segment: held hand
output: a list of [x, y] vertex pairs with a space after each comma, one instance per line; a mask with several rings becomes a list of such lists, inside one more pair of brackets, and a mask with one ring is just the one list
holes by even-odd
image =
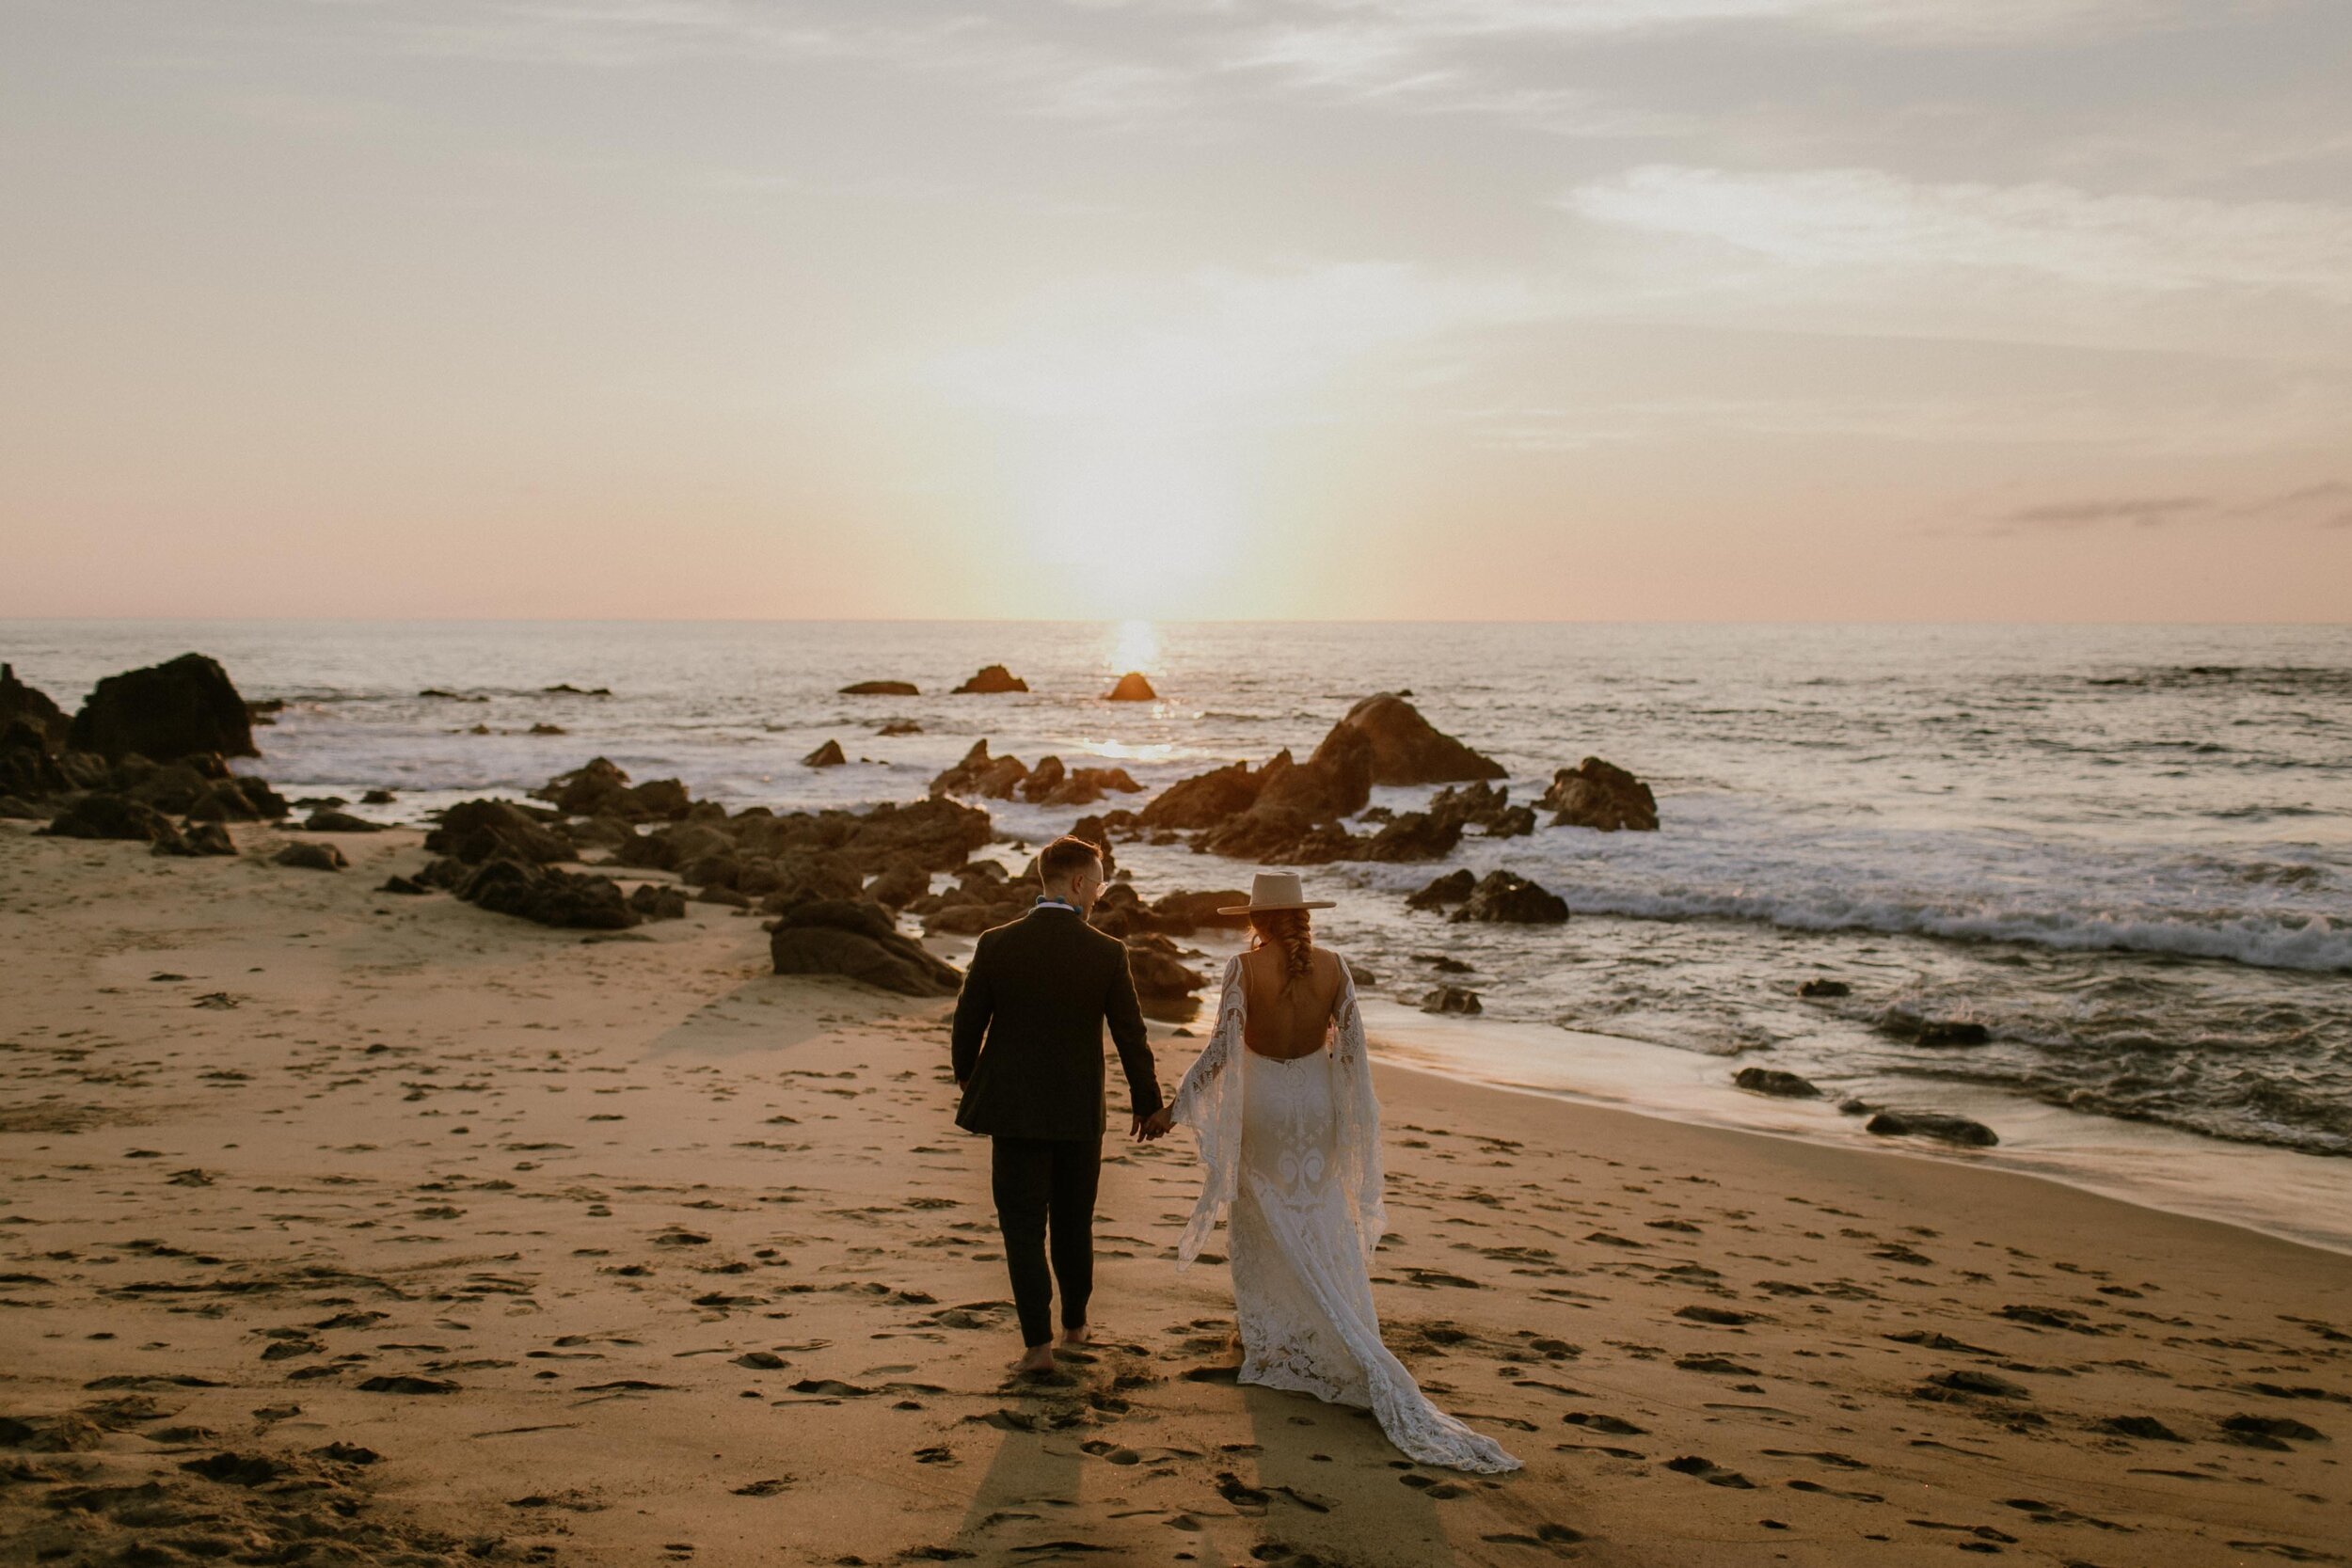
[[1173, 1125], [1171, 1112], [1164, 1107], [1137, 1122], [1136, 1135], [1142, 1141], [1153, 1141], [1166, 1135]]

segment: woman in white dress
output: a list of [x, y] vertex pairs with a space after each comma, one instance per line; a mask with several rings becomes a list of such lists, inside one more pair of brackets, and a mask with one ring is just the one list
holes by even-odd
[[1229, 1217], [1231, 1271], [1244, 1354], [1238, 1380], [1373, 1410], [1392, 1443], [1416, 1461], [1473, 1471], [1512, 1471], [1520, 1464], [1495, 1442], [1435, 1408], [1382, 1340], [1368, 1270], [1385, 1224], [1379, 1117], [1353, 980], [1336, 954], [1314, 947], [1308, 911], [1331, 904], [1305, 900], [1295, 873], [1260, 873], [1246, 909], [1253, 930], [1252, 947], [1227, 964], [1216, 1028], [1156, 1131], [1175, 1122], [1194, 1128], [1204, 1170], [1203, 1189], [1179, 1245], [1180, 1269], [1193, 1261], [1221, 1216]]

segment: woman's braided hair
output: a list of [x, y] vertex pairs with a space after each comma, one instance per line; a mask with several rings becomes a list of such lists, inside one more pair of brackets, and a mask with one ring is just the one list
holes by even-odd
[[1299, 909], [1255, 911], [1248, 917], [1252, 932], [1251, 949], [1273, 945], [1280, 946], [1284, 955], [1285, 983], [1306, 977], [1311, 973], [1313, 945], [1310, 911]]

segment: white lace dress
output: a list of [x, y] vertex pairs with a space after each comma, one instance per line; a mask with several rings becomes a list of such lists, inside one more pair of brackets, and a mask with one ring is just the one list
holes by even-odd
[[1518, 1469], [1520, 1464], [1493, 1441], [1436, 1408], [1383, 1342], [1370, 1284], [1369, 1264], [1385, 1225], [1379, 1117], [1355, 988], [1346, 969], [1325, 1049], [1288, 1062], [1261, 1056], [1244, 1045], [1245, 996], [1239, 957], [1226, 968], [1216, 1026], [1173, 1101], [1174, 1121], [1194, 1129], [1204, 1169], [1203, 1189], [1179, 1245], [1179, 1268], [1190, 1265], [1221, 1216], [1230, 1215], [1231, 1273], [1245, 1354], [1238, 1380], [1373, 1410], [1391, 1441], [1415, 1461], [1484, 1473]]

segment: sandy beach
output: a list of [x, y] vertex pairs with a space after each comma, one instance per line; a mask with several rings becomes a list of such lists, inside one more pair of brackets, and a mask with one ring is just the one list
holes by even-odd
[[[0, 949], [8, 955], [0, 1102], [3, 1558], [11, 1561], [1134, 1562], [1940, 1563], [1956, 1551], [2068, 1565], [2344, 1560], [2352, 1259], [1950, 1161], [1839, 1149], [1480, 1088], [1384, 1066], [1392, 1227], [1375, 1281], [1390, 1340], [1433, 1394], [1527, 1461], [1519, 1475], [1465, 1479], [1403, 1462], [1366, 1416], [1232, 1384], [1231, 1306], [1221, 1268], [1174, 1273], [1171, 1243], [1196, 1180], [1187, 1137], [1117, 1153], [1104, 1176], [1098, 1350], [1042, 1388], [1003, 1379], [1014, 1338], [978, 1143], [950, 1128], [944, 1005], [770, 973], [759, 922], [702, 904], [684, 921], [588, 938], [375, 887], [422, 858], [413, 832], [343, 839], [349, 872], [151, 857], [141, 846], [45, 839], [0, 830]], [[1196, 1044], [1155, 1025], [1163, 1079], [1173, 1084]], [[239, 828], [246, 850], [301, 834]]]

